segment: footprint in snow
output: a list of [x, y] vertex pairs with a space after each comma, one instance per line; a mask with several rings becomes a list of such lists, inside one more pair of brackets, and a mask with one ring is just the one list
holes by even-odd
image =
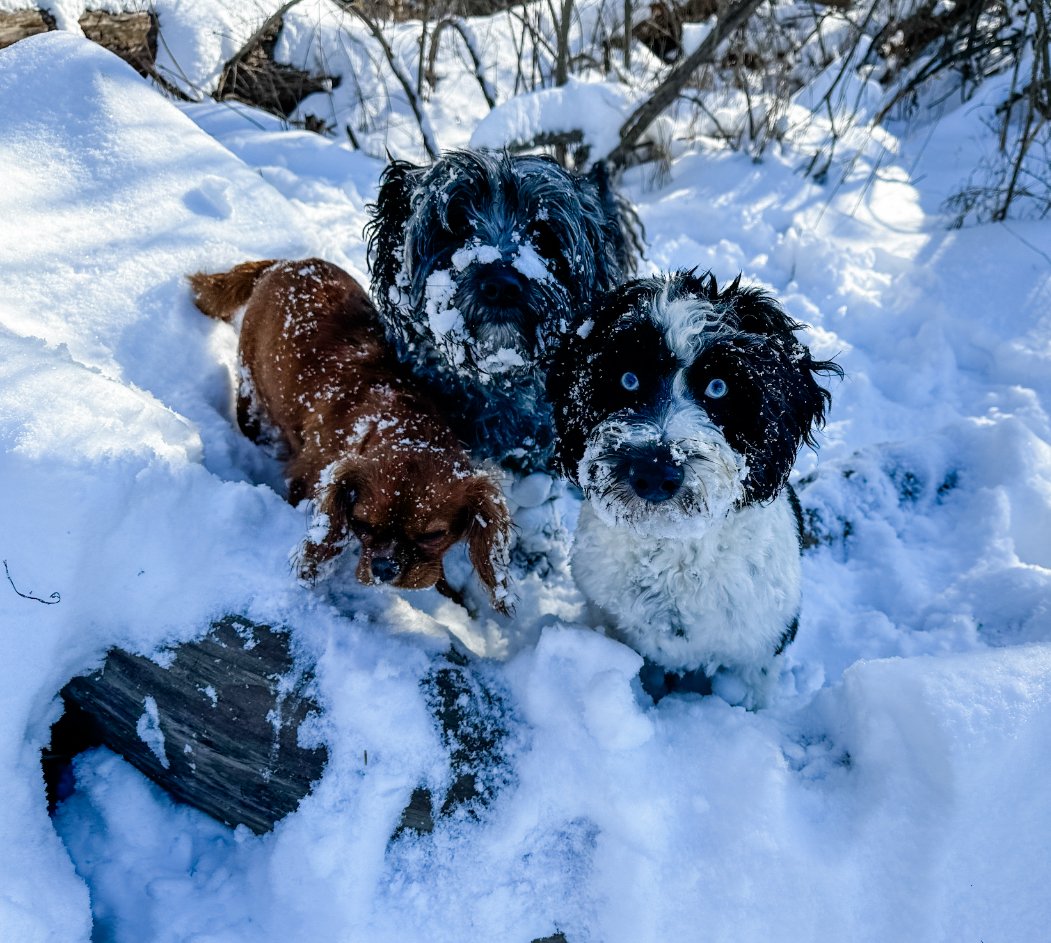
[[233, 206], [228, 194], [229, 184], [226, 180], [213, 176], [206, 176], [197, 187], [187, 192], [183, 199], [187, 208], [197, 215], [208, 216], [218, 219], [227, 219], [232, 215]]

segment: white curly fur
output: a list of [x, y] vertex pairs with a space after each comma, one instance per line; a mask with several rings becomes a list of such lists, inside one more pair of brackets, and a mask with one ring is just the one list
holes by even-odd
[[761, 705], [765, 678], [786, 627], [793, 621], [799, 609], [801, 573], [797, 526], [788, 492], [783, 492], [770, 504], [745, 507], [714, 521], [695, 517], [693, 534], [678, 533], [674, 538], [636, 534], [602, 520], [588, 502], [582, 507], [571, 558], [573, 577], [602, 617], [608, 633], [666, 669], [683, 671], [701, 668], [710, 676], [721, 669], [736, 673], [752, 693], [752, 704]]

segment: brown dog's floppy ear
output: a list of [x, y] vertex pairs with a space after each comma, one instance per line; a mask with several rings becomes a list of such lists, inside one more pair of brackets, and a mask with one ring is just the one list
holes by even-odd
[[485, 473], [478, 473], [468, 483], [468, 506], [470, 515], [466, 535], [469, 559], [488, 592], [492, 608], [504, 614], [509, 614], [510, 600], [507, 584], [511, 519], [499, 485]]
[[350, 535], [349, 511], [354, 501], [359, 484], [359, 471], [351, 460], [344, 459], [332, 463], [322, 471], [312, 505], [311, 519], [307, 535], [298, 552], [296, 564], [299, 579], [312, 583], [323, 577], [324, 565], [336, 557], [348, 546]]

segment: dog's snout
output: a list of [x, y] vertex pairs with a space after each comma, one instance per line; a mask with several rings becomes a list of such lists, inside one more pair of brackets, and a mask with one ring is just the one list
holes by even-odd
[[631, 488], [641, 499], [653, 503], [659, 503], [671, 499], [679, 492], [685, 477], [684, 467], [673, 459], [671, 452], [666, 449], [654, 449], [633, 455], [628, 465], [628, 481]]
[[525, 292], [526, 282], [524, 276], [511, 266], [504, 264], [497, 264], [486, 269], [479, 280], [479, 293], [485, 303], [496, 306], [513, 306], [521, 302]]
[[400, 572], [400, 568], [396, 560], [390, 557], [373, 557], [371, 564], [371, 572], [373, 577], [378, 581], [384, 583], [390, 582], [397, 578]]

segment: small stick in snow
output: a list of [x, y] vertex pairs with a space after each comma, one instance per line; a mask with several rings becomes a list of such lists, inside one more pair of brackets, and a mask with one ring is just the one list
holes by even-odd
[[57, 591], [50, 594], [46, 600], [32, 594], [32, 592], [26, 593], [21, 592], [16, 586], [10, 573], [7, 560], [3, 560], [6, 577], [16, 594], [23, 598], [35, 601], [45, 605], [53, 605], [61, 602], [61, 596]]

